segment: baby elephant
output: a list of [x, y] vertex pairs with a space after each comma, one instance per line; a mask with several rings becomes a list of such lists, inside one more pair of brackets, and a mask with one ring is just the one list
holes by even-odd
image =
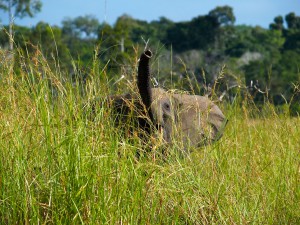
[[182, 143], [183, 147], [186, 149], [212, 143], [221, 137], [227, 120], [218, 106], [205, 96], [191, 95], [187, 94], [173, 93], [168, 92], [161, 88], [151, 88], [150, 79], [150, 68], [149, 64], [152, 54], [150, 50], [146, 50], [141, 56], [139, 61], [137, 83], [139, 95], [128, 94], [120, 96], [115, 96], [110, 98], [113, 109], [118, 115], [122, 117], [122, 122], [131, 113], [133, 106], [137, 125], [149, 134], [160, 134], [165, 142], [170, 143]]

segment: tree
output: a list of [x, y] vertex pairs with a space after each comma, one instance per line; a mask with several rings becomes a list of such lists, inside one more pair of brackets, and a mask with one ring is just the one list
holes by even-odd
[[207, 17], [212, 19], [209, 20], [216, 22], [215, 26], [216, 28], [214, 32], [214, 37], [215, 35], [214, 42], [214, 50], [217, 55], [220, 55], [220, 52], [224, 52], [226, 47], [227, 46], [229, 41], [233, 38], [234, 29], [233, 25], [234, 25], [236, 19], [234, 15], [233, 10], [231, 7], [227, 6], [220, 6], [222, 7], [217, 7], [209, 12]]
[[271, 30], [280, 30], [282, 31], [284, 27], [284, 21], [282, 16], [278, 16], [274, 18], [274, 23], [271, 23], [269, 27], [270, 27]]
[[285, 16], [285, 19], [287, 23], [288, 27], [288, 29], [300, 29], [300, 17], [296, 16], [295, 13], [289, 13], [289, 14]]
[[288, 28], [285, 32], [286, 41], [284, 45], [284, 49], [287, 50], [297, 51], [299, 54], [300, 50], [300, 17], [295, 15], [295, 13], [290, 13], [285, 16], [285, 19], [288, 26]]
[[109, 47], [117, 45], [118, 41], [116, 40], [114, 31], [112, 27], [107, 23], [102, 23], [99, 28], [98, 35], [98, 39], [101, 45], [105, 47], [103, 48], [109, 48]]
[[116, 39], [117, 40], [120, 47], [121, 52], [125, 52], [126, 49], [131, 47], [132, 46], [132, 42], [130, 38], [130, 34], [132, 29], [133, 18], [131, 16], [124, 14], [126, 15], [123, 15], [118, 18], [114, 27], [114, 31]]
[[167, 34], [166, 38], [166, 42], [167, 44], [172, 46], [176, 51], [180, 52], [191, 49], [190, 44], [191, 46], [190, 40], [194, 39], [193, 37], [189, 37], [189, 23], [187, 22], [176, 22], [178, 23], [173, 23], [167, 30], [166, 34]]
[[87, 15], [85, 16], [81, 16], [77, 17], [74, 19], [67, 18], [62, 21], [64, 34], [70, 35], [74, 36], [78, 38], [96, 38], [97, 36], [100, 24], [96, 17], [91, 15]]
[[[163, 43], [165, 43], [167, 42], [166, 38], [167, 36], [167, 32], [170, 27], [174, 24], [172, 21], [165, 17], [160, 17], [158, 21], [153, 21], [150, 23], [151, 27], [155, 30], [155, 35], [157, 40]], [[151, 39], [153, 39], [152, 35], [151, 34]]]
[[214, 43], [216, 38], [216, 34], [219, 27], [217, 20], [213, 17], [207, 16], [199, 16], [194, 18], [189, 22], [179, 22], [175, 23], [168, 28], [167, 33], [167, 43], [172, 45], [175, 50], [181, 52], [188, 50], [195, 49], [207, 49], [211, 43]]
[[286, 33], [286, 40], [284, 44], [284, 49], [287, 50], [297, 51], [300, 52], [300, 30], [292, 29], [293, 30], [288, 30]]
[[[69, 53], [67, 49], [67, 47], [62, 41], [62, 32], [60, 28], [56, 26], [52, 26], [52, 27], [48, 24], [43, 22], [39, 22], [36, 26], [31, 29], [31, 35], [29, 41], [30, 41], [32, 45], [37, 46], [41, 49], [44, 56], [50, 61], [52, 56], [51, 55], [53, 54], [58, 57], [56, 60], [67, 61], [66, 59], [69, 59]], [[28, 48], [27, 45], [26, 48]]]
[[233, 25], [236, 19], [234, 15], [233, 10], [231, 7], [227, 6], [220, 6], [222, 7], [217, 7], [214, 9], [210, 11], [208, 15], [212, 17], [215, 17], [220, 25]]
[[42, 4], [40, 0], [0, 0], [0, 9], [4, 10], [4, 11], [8, 12], [9, 20], [9, 31], [10, 41], [9, 39], [10, 45], [10, 50], [13, 50], [13, 30], [14, 18], [17, 17], [22, 18], [27, 16], [32, 17], [33, 17], [35, 13], [39, 12], [41, 10]]
[[97, 40], [100, 27], [100, 23], [96, 17], [92, 15], [87, 15], [83, 16], [80, 16], [73, 19], [71, 18], [65, 18], [62, 22], [63, 25], [62, 30], [62, 41], [68, 48], [73, 59], [76, 59], [77, 63], [81, 65], [87, 65], [93, 58], [94, 50]]

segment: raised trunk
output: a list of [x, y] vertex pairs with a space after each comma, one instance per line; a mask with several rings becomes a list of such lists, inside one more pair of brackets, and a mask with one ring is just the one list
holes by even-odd
[[150, 71], [149, 61], [152, 56], [152, 52], [149, 50], [147, 50], [141, 55], [138, 67], [138, 71], [137, 84], [138, 88], [142, 101], [144, 103], [150, 118], [152, 122], [153, 120], [153, 115], [151, 110], [152, 94], [151, 92]]

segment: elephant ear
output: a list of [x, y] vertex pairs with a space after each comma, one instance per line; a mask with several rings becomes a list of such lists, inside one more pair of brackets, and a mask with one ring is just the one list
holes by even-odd
[[196, 146], [199, 141], [203, 139], [202, 130], [200, 125], [201, 121], [200, 118], [201, 118], [197, 112], [197, 107], [192, 100], [189, 95], [181, 94], [174, 94], [173, 97], [175, 117], [174, 121], [176, 121], [173, 131], [174, 139], [182, 142], [177, 144], [179, 144], [185, 148], [183, 149], [187, 149], [191, 146]]
[[228, 120], [224, 115], [220, 109], [217, 105], [213, 105], [210, 110], [209, 116], [208, 119], [209, 122], [213, 128], [213, 140], [215, 141], [221, 138], [223, 134], [223, 132], [228, 121]]

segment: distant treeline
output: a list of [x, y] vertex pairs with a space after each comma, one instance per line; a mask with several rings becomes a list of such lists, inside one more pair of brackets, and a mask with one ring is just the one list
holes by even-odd
[[[174, 22], [166, 18], [162, 17], [155, 21], [149, 22], [135, 19], [127, 15], [120, 16], [114, 25], [99, 22], [95, 17], [89, 15], [75, 18], [68, 18], [62, 21], [62, 26], [50, 26], [42, 21], [32, 28], [18, 26], [14, 26], [14, 41], [17, 49], [29, 54], [35, 54], [38, 48], [50, 62], [55, 57], [59, 59], [61, 67], [68, 71], [72, 71], [71, 61], [76, 62], [79, 68], [85, 68], [87, 74], [94, 58], [104, 65], [108, 65], [108, 72], [112, 78], [119, 76], [121, 65], [129, 64], [136, 54], [135, 46], [144, 46], [149, 38], [148, 45], [160, 55], [160, 81], [170, 81], [170, 61], [172, 56], [172, 82], [179, 82], [188, 90], [191, 84], [182, 82], [185, 78], [195, 79], [195, 83], [208, 85], [213, 83], [217, 77], [221, 68], [226, 65], [223, 79], [220, 83], [225, 87], [221, 88], [228, 91], [240, 81], [250, 90], [254, 93], [253, 97], [256, 102], [262, 102], [266, 97], [276, 105], [290, 102], [297, 112], [299, 107], [300, 57], [300, 17], [292, 12], [283, 16], [277, 16], [268, 28], [239, 25], [235, 25], [235, 18], [232, 8], [228, 6], [215, 8], [206, 15], [201, 15], [185, 22]], [[5, 26], [0, 35], [0, 44], [3, 50], [8, 48], [9, 42], [7, 30]]]

